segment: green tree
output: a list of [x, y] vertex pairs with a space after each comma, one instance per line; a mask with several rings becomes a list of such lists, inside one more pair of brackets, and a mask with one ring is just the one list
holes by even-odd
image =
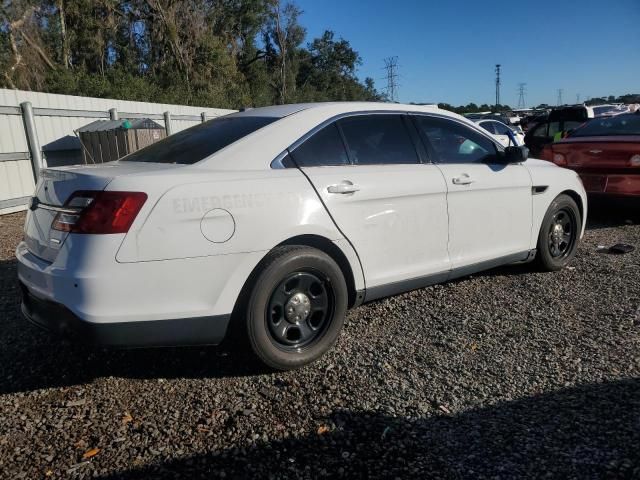
[[303, 48], [306, 31], [300, 22], [302, 12], [294, 3], [275, 0], [37, 0], [2, 0], [0, 12], [0, 86], [79, 95], [223, 107], [257, 106], [306, 100], [381, 99], [371, 79], [360, 82], [355, 72], [360, 63], [358, 55], [345, 40], [335, 40], [330, 32]]

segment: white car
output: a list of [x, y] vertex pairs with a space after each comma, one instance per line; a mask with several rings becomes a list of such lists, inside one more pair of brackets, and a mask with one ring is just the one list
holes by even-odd
[[503, 148], [495, 138], [464, 117], [434, 107], [368, 103], [326, 103], [259, 108], [226, 116], [186, 130], [110, 164], [43, 169], [27, 215], [24, 240], [17, 246], [18, 274], [23, 290], [23, 312], [33, 323], [91, 342], [119, 346], [219, 344], [230, 330], [242, 333], [259, 359], [277, 370], [306, 365], [328, 350], [338, 338], [348, 307], [505, 264], [537, 260], [545, 270], [561, 269], [571, 260], [583, 233], [587, 208], [586, 194], [577, 174], [544, 161], [526, 159], [526, 147]]
[[513, 146], [515, 141], [515, 146], [524, 146], [524, 134], [519, 127], [510, 128], [509, 126], [496, 120], [482, 119], [475, 122], [484, 129], [496, 137], [497, 139], [504, 147]]

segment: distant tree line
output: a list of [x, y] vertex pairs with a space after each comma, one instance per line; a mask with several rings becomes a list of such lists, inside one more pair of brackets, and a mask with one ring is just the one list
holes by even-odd
[[131, 100], [233, 108], [297, 102], [339, 100], [381, 100], [385, 97], [376, 90], [372, 79], [359, 80], [355, 73], [362, 60], [348, 42], [329, 31], [305, 44], [306, 31], [300, 22], [301, 10], [293, 3], [276, 0], [3, 0], [0, 9], [0, 87]]
[[507, 105], [492, 105], [484, 104], [478, 105], [472, 102], [466, 105], [460, 106], [454, 106], [447, 103], [439, 103], [437, 107], [447, 110], [452, 111], [456, 113], [461, 114], [480, 112], [493, 112], [493, 113], [506, 111], [511, 110], [511, 107]]

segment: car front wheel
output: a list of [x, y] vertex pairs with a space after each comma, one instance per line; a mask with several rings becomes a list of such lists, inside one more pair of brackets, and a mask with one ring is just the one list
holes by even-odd
[[348, 293], [345, 280], [340, 268], [333, 259], [320, 250], [303, 246], [284, 246], [277, 248], [267, 256], [254, 280], [246, 311], [246, 332], [249, 343], [256, 356], [269, 367], [280, 370], [288, 370], [311, 363], [331, 348], [336, 341], [343, 325], [347, 309]]
[[537, 245], [537, 263], [545, 271], [556, 271], [565, 267], [574, 257], [578, 246], [582, 223], [579, 209], [576, 203], [570, 196], [563, 194], [555, 198], [546, 213], [539, 234]]

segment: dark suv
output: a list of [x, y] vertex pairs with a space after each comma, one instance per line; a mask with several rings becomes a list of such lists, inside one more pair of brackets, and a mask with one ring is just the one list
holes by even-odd
[[529, 128], [525, 136], [525, 145], [529, 148], [531, 157], [538, 157], [542, 153], [543, 147], [554, 142], [554, 137], [560, 132], [563, 138], [568, 131], [576, 128], [595, 116], [592, 108], [580, 105], [553, 109], [546, 118]]

